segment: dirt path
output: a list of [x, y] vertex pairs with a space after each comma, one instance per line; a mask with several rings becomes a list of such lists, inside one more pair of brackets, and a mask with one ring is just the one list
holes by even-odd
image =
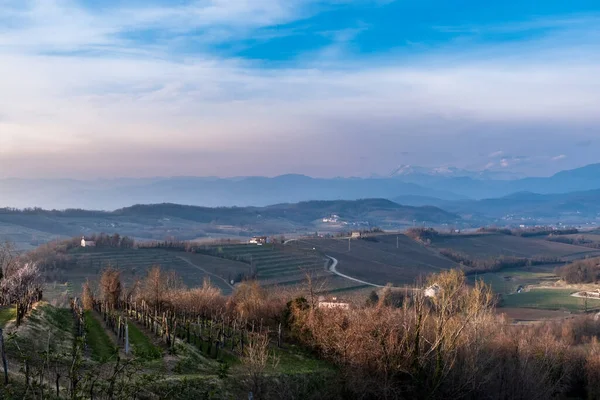
[[338, 260], [336, 258], [329, 256], [325, 256], [331, 260], [332, 260], [332, 265], [329, 267], [329, 271], [337, 275], [349, 280], [359, 283], [375, 287], [382, 288], [385, 286], [375, 284], [370, 282], [363, 281], [349, 276], [341, 273], [337, 271]]
[[191, 261], [183, 257], [179, 256], [176, 257], [184, 261], [195, 268], [200, 270], [204, 272], [204, 273], [217, 279], [223, 282], [230, 288], [233, 290], [234, 288], [227, 280], [215, 274], [210, 272], [203, 268], [195, 264]]
[[[581, 293], [584, 293], [586, 291], [579, 291], [581, 292], [577, 292], [570, 295], [573, 297], [581, 298], [585, 298], [593, 300], [600, 300], [600, 297], [597, 296], [597, 293], [591, 292], [592, 294], [586, 296]], [[596, 294], [595, 297], [593, 294]]]

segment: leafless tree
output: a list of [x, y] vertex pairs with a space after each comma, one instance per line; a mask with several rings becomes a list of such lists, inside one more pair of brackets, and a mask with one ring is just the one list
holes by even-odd
[[268, 368], [271, 367], [275, 368], [280, 360], [269, 350], [269, 339], [267, 334], [261, 333], [250, 334], [248, 343], [245, 348], [242, 358], [242, 362], [247, 376], [249, 389], [251, 390], [255, 399], [259, 400], [265, 396], [265, 376]]
[[102, 299], [106, 305], [109, 309], [114, 310], [118, 305], [119, 300], [121, 296], [122, 289], [121, 276], [120, 271], [108, 266], [102, 273], [100, 280], [100, 288]]

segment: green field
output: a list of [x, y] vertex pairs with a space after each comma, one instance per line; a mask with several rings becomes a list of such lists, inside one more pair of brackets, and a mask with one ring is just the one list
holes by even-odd
[[0, 328], [4, 327], [7, 323], [11, 321], [16, 319], [16, 306], [7, 306], [0, 308]]
[[289, 345], [284, 349], [273, 347], [272, 351], [278, 362], [276, 371], [280, 373], [292, 375], [309, 374], [314, 373], [331, 371], [333, 370], [333, 366], [322, 360], [316, 359], [304, 350], [293, 345]]
[[596, 299], [587, 299], [587, 311], [585, 305], [585, 299], [571, 296], [576, 291], [568, 289], [531, 289], [531, 291], [514, 294], [504, 296], [502, 306], [505, 307], [542, 309], [549, 310], [564, 310], [572, 312], [582, 312], [600, 309], [600, 300]]
[[555, 268], [560, 265], [544, 265], [540, 266], [525, 267], [518, 269], [507, 269], [495, 272], [491, 272], [480, 274], [469, 275], [468, 279], [472, 284], [477, 280], [482, 280], [491, 286], [495, 293], [504, 294], [512, 294], [516, 292], [519, 287], [525, 287], [529, 285], [535, 285], [556, 282], [558, 279], [554, 272]]
[[149, 360], [153, 360], [162, 358], [162, 352], [160, 348], [154, 345], [144, 333], [133, 323], [129, 323], [128, 326], [129, 339], [132, 349], [134, 355], [143, 359]]
[[100, 321], [97, 319], [92, 311], [85, 311], [85, 318], [86, 342], [89, 347], [91, 352], [91, 356], [93, 360], [102, 362], [108, 360], [115, 355], [116, 346], [104, 329]]

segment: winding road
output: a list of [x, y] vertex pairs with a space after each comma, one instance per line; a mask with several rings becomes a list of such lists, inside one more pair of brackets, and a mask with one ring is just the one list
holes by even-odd
[[[325, 254], [325, 257], [332, 261], [332, 264], [326, 269], [330, 272], [341, 277], [361, 284], [368, 285], [373, 287], [382, 288], [386, 286], [384, 286], [365, 281], [354, 278], [337, 271], [338, 260], [335, 258]], [[298, 239], [289, 239], [284, 242], [284, 246], [285, 245], [291, 242], [299, 242], [308, 243]]]
[[337, 271], [338, 260], [336, 258], [326, 255], [326, 257], [330, 259], [332, 262], [331, 266], [328, 268], [329, 272], [330, 272], [344, 278], [358, 283], [367, 285], [380, 288], [382, 288], [385, 286], [375, 284], [373, 283], [357, 279], [341, 273]]

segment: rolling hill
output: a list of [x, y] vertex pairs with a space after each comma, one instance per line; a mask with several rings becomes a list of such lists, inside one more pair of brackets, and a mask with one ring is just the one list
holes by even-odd
[[549, 241], [539, 238], [531, 238], [518, 236], [506, 235], [498, 233], [478, 233], [476, 234], [446, 235], [442, 235], [436, 238], [432, 242], [432, 246], [440, 249], [444, 248], [451, 249], [478, 259], [486, 259], [503, 256], [527, 258], [542, 257], [549, 257], [567, 260], [578, 258], [583, 258], [587, 255], [594, 255], [598, 253], [598, 250], [585, 247]]
[[[183, 240], [190, 240], [205, 237], [218, 238], [222, 236], [246, 238], [256, 234], [304, 233], [319, 231], [339, 231], [377, 226], [389, 228], [396, 228], [412, 224], [414, 220], [431, 224], [454, 223], [461, 217], [434, 207], [420, 207], [402, 206], [385, 199], [365, 199], [353, 201], [311, 201], [294, 204], [281, 204], [264, 207], [225, 207], [213, 208], [172, 204], [138, 205], [117, 210], [112, 212], [80, 210], [51, 211], [39, 209], [16, 210], [12, 209], [0, 209], [0, 238], [11, 239], [25, 245], [35, 245], [53, 238], [68, 237], [103, 232], [120, 234], [142, 239], [164, 240], [167, 236]], [[333, 214], [340, 215], [340, 224], [323, 224], [322, 219]]]

